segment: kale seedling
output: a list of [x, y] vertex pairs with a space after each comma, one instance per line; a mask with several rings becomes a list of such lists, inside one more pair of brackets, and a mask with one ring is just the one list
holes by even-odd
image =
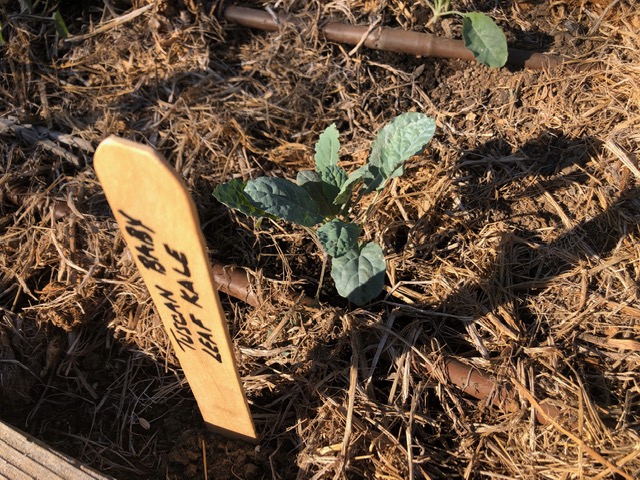
[[435, 120], [421, 113], [409, 112], [397, 117], [380, 131], [372, 143], [370, 156], [366, 164], [349, 174], [338, 165], [340, 144], [338, 131], [334, 123], [320, 135], [315, 147], [315, 170], [298, 172], [296, 182], [276, 177], [262, 177], [246, 182], [236, 179], [216, 187], [213, 194], [222, 203], [247, 215], [258, 217], [279, 218], [302, 226], [316, 238], [327, 255], [332, 258], [331, 274], [339, 294], [357, 305], [362, 305], [378, 296], [383, 289], [386, 265], [382, 249], [376, 242], [361, 242], [362, 224], [348, 220], [353, 204], [362, 199], [365, 194], [376, 192], [374, 199], [366, 210], [361, 223], [365, 222], [368, 214], [389, 179], [402, 175], [404, 163], [426, 145], [435, 133]]
[[483, 13], [479, 12], [469, 12], [465, 13], [457, 11], [450, 10], [450, 0], [427, 0], [427, 5], [433, 12], [433, 23], [440, 18], [449, 15], [457, 15], [463, 18], [463, 26], [462, 33], [465, 47], [472, 52], [474, 56], [480, 63], [493, 68], [498, 68], [504, 66], [507, 60], [508, 54], [508, 48], [505, 35], [492, 19]]

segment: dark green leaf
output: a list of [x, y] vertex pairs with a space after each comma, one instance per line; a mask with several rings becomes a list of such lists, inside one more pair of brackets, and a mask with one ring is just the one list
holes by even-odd
[[384, 286], [386, 264], [381, 247], [374, 243], [368, 243], [360, 250], [351, 250], [340, 257], [333, 259], [331, 274], [339, 294], [357, 305], [363, 305], [380, 294]]
[[347, 179], [343, 184], [337, 196], [334, 201], [335, 204], [345, 204], [350, 198], [352, 193], [358, 182], [362, 181], [363, 177], [367, 176], [369, 169], [369, 165], [364, 165], [353, 172], [349, 175]]
[[353, 223], [345, 223], [337, 219], [334, 219], [319, 228], [317, 232], [318, 238], [323, 247], [328, 254], [335, 258], [340, 257], [351, 250], [357, 250], [358, 241], [361, 231], [361, 227]]
[[316, 202], [304, 188], [288, 180], [275, 177], [260, 177], [247, 183], [244, 191], [248, 196], [252, 204], [258, 208], [278, 217], [297, 224], [310, 227], [322, 221], [323, 217], [319, 212], [319, 207]]
[[297, 176], [296, 183], [305, 189], [316, 202], [319, 208], [319, 213], [324, 217], [331, 216], [337, 214], [339, 210], [339, 208], [329, 201], [324, 191], [324, 182], [320, 174], [314, 171], [300, 171]]
[[340, 195], [341, 189], [347, 180], [347, 174], [341, 167], [335, 166], [330, 166], [325, 169], [322, 174], [314, 171], [305, 171], [299, 172], [296, 180], [298, 184], [304, 187], [316, 201], [320, 208], [320, 213], [324, 216], [336, 215], [340, 210], [341, 206], [345, 203], [348, 198], [345, 194], [343, 202], [336, 199]]
[[508, 47], [505, 35], [490, 17], [482, 13], [473, 12], [464, 14], [463, 21], [463, 30], [462, 34], [466, 48], [470, 50], [478, 61], [483, 64], [493, 68], [498, 68], [504, 66], [507, 60], [508, 54]]
[[363, 190], [366, 194], [375, 190], [379, 190], [383, 188], [388, 178], [382, 169], [375, 165], [367, 164], [367, 170], [363, 176], [363, 182], [364, 186]]
[[348, 178], [344, 169], [336, 165], [332, 165], [325, 168], [321, 173], [323, 184], [323, 189], [324, 195], [328, 202], [335, 203], [342, 203], [335, 201], [340, 192], [342, 187]]
[[249, 216], [261, 217], [264, 216], [270, 216], [265, 211], [255, 207], [250, 201], [244, 190], [246, 183], [238, 179], [234, 179], [227, 183], [218, 185], [214, 190], [213, 195], [218, 201], [231, 208], [239, 211]]
[[321, 175], [317, 172], [312, 170], [304, 170], [299, 172], [298, 172], [296, 180], [297, 184], [301, 186], [308, 183], [321, 183], [322, 179]]

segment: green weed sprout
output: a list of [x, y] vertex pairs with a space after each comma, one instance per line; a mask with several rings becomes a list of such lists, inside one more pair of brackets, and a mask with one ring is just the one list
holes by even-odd
[[[34, 8], [31, 0], [19, 0], [21, 12], [29, 14], [30, 18], [41, 20], [45, 22], [52, 21], [55, 27], [57, 35], [61, 38], [67, 38], [70, 33], [64, 20], [58, 9], [55, 10], [50, 18], [48, 17], [37, 16], [33, 15], [33, 10]], [[1, 31], [3, 26], [0, 22], [0, 46], [4, 46], [6, 43]]]
[[[249, 216], [282, 219], [302, 226], [312, 235], [322, 247], [325, 254], [332, 258], [331, 276], [339, 294], [357, 305], [363, 305], [378, 296], [384, 287], [386, 264], [382, 249], [376, 242], [361, 242], [362, 227], [380, 192], [389, 180], [403, 174], [404, 164], [411, 157], [423, 149], [435, 133], [435, 121], [426, 115], [414, 112], [408, 112], [397, 117], [380, 131], [372, 143], [370, 156], [366, 164], [349, 174], [338, 165], [340, 144], [338, 131], [334, 123], [320, 135], [315, 147], [315, 170], [298, 172], [296, 181], [274, 177], [260, 177], [246, 182], [236, 179], [216, 187], [213, 194], [218, 201]], [[375, 192], [375, 197], [365, 212], [360, 224], [349, 219], [353, 204], [361, 200], [364, 195]]]
[[450, 10], [450, 0], [427, 0], [427, 6], [431, 9], [433, 16], [432, 22], [436, 22], [439, 18], [449, 15], [457, 15], [462, 17], [463, 21], [463, 28], [462, 33], [465, 47], [472, 52], [477, 61], [485, 65], [494, 68], [498, 68], [505, 65], [508, 57], [508, 47], [505, 34], [490, 17], [483, 13], [479, 12], [469, 12], [465, 13], [457, 11]]
[[60, 38], [67, 38], [69, 35], [69, 31], [63, 18], [59, 11], [60, 10], [56, 10], [52, 16], [56, 30], [56, 31]]

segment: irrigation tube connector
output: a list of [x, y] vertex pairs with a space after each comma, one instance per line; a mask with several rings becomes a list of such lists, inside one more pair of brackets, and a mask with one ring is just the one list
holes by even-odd
[[[378, 50], [428, 57], [452, 58], [475, 61], [473, 53], [465, 47], [463, 41], [439, 37], [430, 34], [386, 27], [355, 26], [332, 21], [319, 24], [319, 30], [327, 40], [353, 45], [359, 45]], [[229, 6], [224, 9], [222, 15], [227, 21], [245, 27], [277, 33], [287, 23], [302, 26], [305, 21], [292, 15], [281, 15], [270, 12], [238, 6]], [[558, 67], [568, 60], [559, 56], [532, 52], [509, 48], [507, 64], [537, 70]]]

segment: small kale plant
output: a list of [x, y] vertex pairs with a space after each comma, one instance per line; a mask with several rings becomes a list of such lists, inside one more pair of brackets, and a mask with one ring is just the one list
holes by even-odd
[[[362, 305], [378, 296], [384, 287], [386, 264], [382, 249], [377, 243], [361, 241], [362, 225], [381, 191], [389, 180], [403, 174], [404, 162], [423, 149], [435, 133], [435, 120], [421, 113], [409, 112], [397, 117], [380, 131], [372, 143], [370, 156], [366, 164], [349, 174], [338, 165], [340, 144], [338, 131], [334, 123], [320, 135], [315, 147], [315, 170], [298, 172], [296, 181], [274, 177], [260, 177], [247, 182], [237, 179], [217, 186], [213, 193], [217, 200], [231, 208], [250, 216], [282, 219], [302, 226], [315, 237], [327, 256], [332, 258], [331, 276], [339, 294], [357, 305]], [[360, 224], [349, 219], [353, 206], [367, 194], [375, 192], [374, 200], [368, 206]]]
[[450, 9], [450, 0], [427, 0], [427, 6], [432, 10], [433, 16], [432, 22], [436, 22], [439, 18], [450, 15], [456, 15], [462, 17], [463, 21], [462, 32], [465, 47], [472, 52], [475, 58], [481, 63], [492, 68], [498, 68], [505, 65], [508, 57], [508, 48], [505, 34], [489, 16], [480, 12], [470, 12], [464, 13]]

